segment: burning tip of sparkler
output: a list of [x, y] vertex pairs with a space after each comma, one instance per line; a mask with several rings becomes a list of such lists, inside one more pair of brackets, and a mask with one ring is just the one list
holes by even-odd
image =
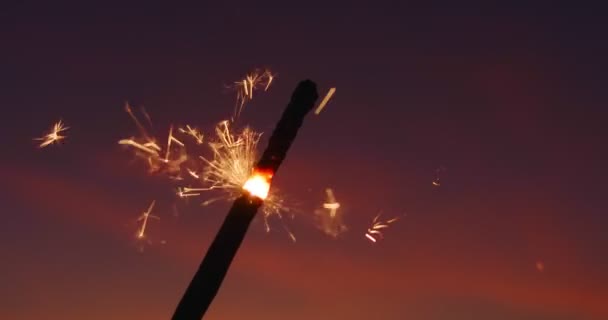
[[245, 183], [243, 186], [243, 189], [253, 196], [257, 197], [263, 200], [267, 198], [269, 193], [270, 186], [270, 182], [272, 177], [272, 174], [268, 172], [262, 172], [256, 171]]
[[64, 123], [60, 120], [54, 124], [50, 132], [44, 136], [39, 138], [35, 138], [34, 140], [42, 141], [39, 146], [39, 148], [43, 148], [50, 145], [60, 141], [66, 138], [67, 136], [59, 134], [69, 129], [69, 127], [66, 127]]

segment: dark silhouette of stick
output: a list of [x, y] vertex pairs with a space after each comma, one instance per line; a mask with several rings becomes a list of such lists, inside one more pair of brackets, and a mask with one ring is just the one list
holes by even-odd
[[[240, 246], [248, 228], [263, 200], [251, 195], [245, 191], [240, 197], [235, 200], [222, 225], [180, 302], [173, 316], [172, 320], [198, 320], [202, 318], [217, 293], [234, 257]], [[274, 175], [285, 158], [288, 150], [294, 140], [306, 114], [312, 109], [318, 97], [316, 86], [312, 81], [306, 80], [299, 83], [292, 96], [290, 102], [283, 113], [271, 136], [267, 147], [256, 166], [256, 170]]]

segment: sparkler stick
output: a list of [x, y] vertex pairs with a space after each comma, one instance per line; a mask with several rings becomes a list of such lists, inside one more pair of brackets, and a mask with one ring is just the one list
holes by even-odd
[[[301, 81], [295, 90], [289, 103], [270, 138], [267, 148], [257, 164], [252, 176], [244, 186], [243, 194], [235, 200], [222, 225], [180, 302], [173, 316], [172, 320], [197, 320], [202, 318], [218, 291], [232, 261], [258, 209], [262, 204], [268, 190], [272, 176], [276, 173], [294, 140], [306, 114], [312, 109], [318, 96], [315, 84], [311, 80]], [[266, 184], [258, 184], [261, 177]]]

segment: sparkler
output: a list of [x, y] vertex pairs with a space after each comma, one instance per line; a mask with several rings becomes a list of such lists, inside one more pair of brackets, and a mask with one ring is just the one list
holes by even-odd
[[331, 88], [330, 88], [328, 92], [319, 105], [316, 109], [315, 111], [315, 115], [321, 114], [320, 113], [329, 101], [337, 89], [334, 87]]
[[44, 136], [39, 138], [35, 138], [34, 140], [42, 141], [39, 146], [39, 148], [43, 148], [60, 141], [66, 138], [67, 136], [59, 134], [69, 129], [69, 127], [66, 127], [61, 120], [54, 124], [50, 132]]
[[382, 230], [388, 228], [390, 224], [396, 222], [400, 217], [395, 217], [391, 219], [384, 221], [379, 220], [381, 214], [379, 214], [372, 220], [372, 225], [365, 234], [366, 238], [375, 243], [380, 239], [384, 237]]
[[335, 238], [339, 235], [347, 230], [346, 226], [342, 223], [342, 217], [338, 210], [340, 207], [340, 203], [338, 203], [335, 197], [332, 189], [326, 188], [326, 201], [323, 205], [323, 209], [318, 210], [314, 211], [318, 218], [319, 225], [318, 226], [324, 233]]
[[261, 158], [255, 167], [250, 179], [243, 184], [243, 194], [236, 199], [226, 218], [180, 302], [173, 316], [173, 320], [188, 320], [201, 319], [215, 296], [236, 253], [258, 209], [262, 205], [267, 190], [270, 186], [271, 180], [278, 170], [296, 136], [305, 116], [313, 107], [317, 97], [316, 85], [312, 82], [307, 80], [300, 83], [294, 92], [289, 103], [270, 138], [269, 143]]
[[[255, 161], [257, 157], [257, 146], [262, 134], [248, 127], [239, 132], [231, 129], [229, 121], [225, 120], [221, 122], [215, 127], [215, 138], [207, 143], [212, 153], [211, 159], [199, 156], [204, 166], [200, 173], [186, 167], [187, 173], [193, 178], [201, 181], [202, 186], [197, 188], [189, 187], [178, 188], [178, 196], [184, 198], [188, 197], [201, 196], [203, 192], [212, 191], [218, 191], [224, 194], [205, 201], [202, 205], [207, 205], [219, 200], [226, 200], [233, 201], [242, 194], [243, 187], [254, 172]], [[267, 225], [267, 218], [274, 214], [282, 217], [281, 212], [289, 211], [284, 199], [280, 196], [276, 188], [266, 194], [262, 210]]]
[[268, 90], [275, 77], [270, 70], [267, 69], [263, 71], [256, 70], [248, 74], [241, 80], [234, 82], [234, 87], [237, 93], [236, 98], [236, 102], [234, 114], [232, 119], [233, 123], [239, 116], [245, 104], [253, 99], [253, 92], [262, 89], [266, 92]]

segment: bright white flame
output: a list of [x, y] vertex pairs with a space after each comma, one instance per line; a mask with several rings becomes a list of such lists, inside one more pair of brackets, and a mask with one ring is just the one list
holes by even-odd
[[254, 173], [245, 183], [242, 188], [247, 191], [252, 195], [257, 197], [261, 199], [266, 199], [268, 196], [270, 188], [270, 176], [259, 173]]

